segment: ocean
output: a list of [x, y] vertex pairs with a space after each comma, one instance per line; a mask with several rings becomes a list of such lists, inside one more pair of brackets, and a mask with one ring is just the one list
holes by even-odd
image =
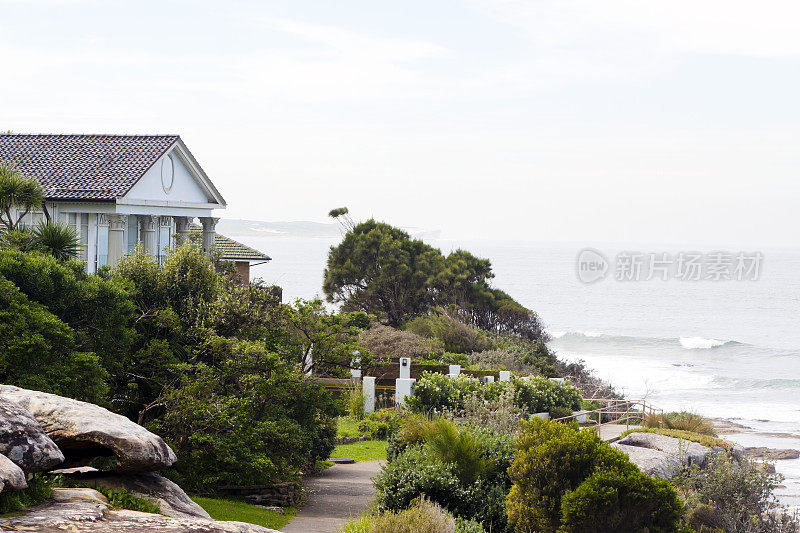
[[[429, 240], [445, 253], [460, 247], [491, 260], [496, 277], [493, 284], [539, 314], [553, 338], [549, 345], [563, 359], [580, 360], [630, 398], [642, 398], [665, 410], [686, 410], [717, 418], [725, 418], [747, 428], [724, 437], [746, 446], [800, 449], [800, 251], [787, 249], [764, 250], [734, 249], [729, 252], [762, 253], [758, 279], [717, 281], [665, 280], [617, 281], [613, 271], [604, 279], [588, 285], [578, 280], [576, 259], [583, 245], [488, 241]], [[285, 301], [319, 295], [328, 248], [339, 239], [231, 236], [272, 256], [273, 262], [253, 268], [253, 275], [283, 287]], [[776, 461], [776, 470], [787, 478], [777, 495], [785, 504], [800, 508], [800, 460]], [[682, 251], [671, 247], [642, 245], [625, 250], [676, 256]], [[608, 258], [618, 257], [619, 247], [596, 245], [592, 247]]]

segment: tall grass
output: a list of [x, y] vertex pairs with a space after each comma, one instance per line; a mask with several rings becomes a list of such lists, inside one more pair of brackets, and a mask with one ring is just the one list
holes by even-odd
[[651, 414], [646, 417], [644, 426], [648, 428], [658, 428], [687, 431], [689, 432], [712, 436], [716, 436], [713, 427], [708, 421], [698, 414], [685, 411], [679, 412], [671, 412], [658, 415]]
[[437, 504], [425, 499], [415, 500], [406, 510], [398, 512], [389, 511], [373, 516], [366, 516], [350, 522], [340, 533], [455, 533], [456, 529], [454, 517]]
[[347, 399], [347, 403], [346, 407], [349, 414], [354, 420], [363, 420], [366, 416], [365, 405], [366, 407], [366, 397], [360, 387], [354, 387], [350, 389]]
[[460, 480], [465, 484], [469, 484], [476, 480], [487, 468], [488, 462], [483, 456], [484, 448], [483, 444], [475, 434], [465, 428], [460, 428], [454, 423], [446, 419], [439, 419], [433, 425], [425, 440], [427, 449], [440, 460], [445, 463], [455, 464]]

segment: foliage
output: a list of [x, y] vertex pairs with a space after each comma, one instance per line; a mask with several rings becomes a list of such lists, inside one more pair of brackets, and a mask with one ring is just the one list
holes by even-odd
[[469, 398], [476, 396], [472, 401], [495, 402], [506, 389], [512, 391], [514, 406], [527, 413], [547, 412], [556, 408], [567, 408], [576, 411], [580, 406], [581, 397], [578, 390], [568, 383], [555, 381], [541, 377], [535, 377], [526, 381], [515, 379], [504, 382], [482, 383], [476, 378], [465, 375], [454, 377], [436, 373], [424, 372], [416, 383], [414, 396], [408, 400], [408, 407], [414, 412], [436, 412], [449, 411], [458, 414], [464, 411]]
[[390, 462], [401, 453], [410, 447], [423, 444], [434, 428], [434, 422], [430, 419], [418, 414], [411, 414], [404, 419], [399, 431], [389, 437], [387, 449], [387, 455]]
[[505, 388], [494, 401], [486, 401], [478, 394], [471, 395], [466, 399], [463, 411], [459, 413], [452, 413], [452, 416], [458, 418], [468, 425], [487, 429], [499, 434], [510, 435], [516, 434], [519, 428], [520, 420], [529, 418], [526, 410], [519, 407], [514, 403], [514, 391], [510, 388]]
[[[457, 517], [477, 520], [488, 530], [503, 531], [507, 528], [505, 501], [510, 485], [507, 473], [513, 451], [513, 445], [510, 438], [476, 428], [466, 427], [453, 428], [452, 423], [427, 421], [418, 425], [413, 434], [424, 434], [422, 443], [412, 443], [411, 438], [401, 445], [375, 481], [378, 492], [378, 504], [381, 509], [398, 510], [405, 508], [414, 498], [424, 495], [442, 506]], [[445, 444], [458, 449], [450, 451]]]
[[381, 322], [396, 327], [412, 317], [425, 314], [438, 307], [445, 308], [452, 307], [454, 316], [463, 322], [487, 331], [515, 333], [530, 339], [545, 339], [546, 335], [538, 316], [515, 301], [507, 294], [490, 286], [493, 276], [490, 260], [478, 258], [463, 250], [457, 250], [445, 256], [437, 249], [417, 239], [412, 239], [407, 232], [388, 224], [372, 219], [347, 228], [342, 243], [330, 249], [323, 287], [328, 301], [342, 304], [345, 310], [360, 310], [376, 316]]
[[349, 415], [354, 419], [359, 421], [364, 419], [366, 415], [365, 409], [366, 407], [366, 396], [360, 388], [353, 388], [348, 391], [348, 395], [346, 401], [346, 408]]
[[161, 510], [158, 503], [144, 498], [139, 497], [126, 491], [109, 489], [99, 486], [95, 488], [106, 497], [111, 507], [118, 509], [125, 509], [154, 514], [161, 514]]
[[102, 402], [108, 390], [108, 374], [101, 365], [99, 359], [94, 353], [79, 351], [73, 330], [41, 304], [30, 300], [10, 281], [0, 275], [0, 382], [37, 390], [41, 390], [88, 401]]
[[337, 419], [337, 437], [354, 437], [362, 434], [358, 428], [358, 421], [348, 416], [342, 416]]
[[677, 430], [684, 431], [696, 434], [701, 434], [716, 437], [713, 426], [703, 417], [699, 414], [683, 411], [679, 412], [670, 412], [657, 415], [648, 416], [645, 421], [645, 426], [650, 427], [661, 428], [669, 430]]
[[486, 531], [483, 527], [481, 523], [475, 520], [460, 518], [455, 518], [455, 533], [486, 533]]
[[[41, 187], [33, 180], [26, 177], [15, 167], [9, 163], [0, 163], [0, 223], [6, 231], [14, 231], [27, 213], [43, 204], [44, 198], [44, 193]], [[17, 214], [13, 216], [11, 210], [17, 208]]]
[[387, 457], [387, 442], [380, 440], [369, 440], [356, 442], [349, 444], [344, 444], [336, 446], [332, 452], [330, 457], [351, 458], [357, 462], [366, 461], [385, 460]]
[[384, 439], [393, 435], [399, 430], [402, 418], [401, 414], [395, 409], [380, 409], [371, 413], [358, 423], [358, 428], [361, 433], [369, 435], [373, 438]]
[[443, 353], [443, 347], [439, 341], [426, 339], [409, 331], [405, 331], [382, 325], [377, 325], [362, 331], [359, 336], [359, 345], [377, 357], [388, 359], [396, 359], [402, 357], [410, 357], [414, 359], [427, 359], [433, 356], [437, 356]]
[[65, 223], [49, 221], [40, 221], [33, 230], [33, 241], [35, 246], [41, 251], [52, 256], [61, 261], [65, 261], [76, 257], [79, 249], [79, 235], [76, 229]]
[[311, 429], [312, 437], [311, 451], [308, 458], [307, 467], [309, 462], [312, 465], [320, 460], [324, 460], [330, 457], [332, 452], [336, 446], [337, 424], [336, 418], [329, 416], [322, 416], [317, 422], [316, 426]]
[[621, 434], [621, 438], [632, 433], [652, 433], [692, 441], [711, 448], [720, 447], [732, 453], [734, 447], [727, 441], [705, 434], [693, 433], [688, 431], [673, 429], [649, 428], [636, 428], [625, 431]]
[[[201, 363], [186, 372], [164, 398], [165, 413], [153, 422], [151, 427], [171, 443], [179, 459], [173, 468], [186, 487], [199, 490], [222, 485], [262, 484], [268, 480], [296, 479], [307, 459], [324, 458], [326, 447], [316, 442], [321, 424], [328, 424], [327, 419], [338, 414], [334, 401], [321, 386], [292, 371], [292, 367], [275, 354], [254, 343], [232, 339], [216, 338], [213, 347], [221, 364], [215, 367]], [[328, 444], [332, 441], [336, 430], [329, 424], [326, 430]]]
[[270, 529], [281, 530], [296, 514], [296, 507], [283, 508], [283, 513], [276, 512], [252, 505], [240, 500], [232, 498], [223, 498], [193, 497], [192, 499], [204, 509], [214, 520], [243, 522], [262, 526]]
[[489, 341], [485, 333], [474, 327], [467, 325], [445, 312], [440, 310], [440, 312], [426, 316], [420, 316], [413, 319], [406, 324], [405, 329], [425, 338], [440, 340], [446, 352], [461, 354], [466, 354], [483, 351], [489, 347]]
[[440, 506], [424, 498], [415, 501], [406, 509], [398, 511], [386, 511], [374, 515], [369, 515], [353, 521], [345, 526], [342, 533], [413, 533], [421, 531], [428, 533], [454, 533], [458, 530], [454, 518]]
[[549, 422], [536, 418], [524, 423], [517, 438], [513, 464], [509, 472], [513, 485], [508, 498], [508, 518], [519, 530], [556, 531], [563, 525], [562, 501], [566, 494], [577, 489], [596, 472], [605, 471], [631, 476], [639, 470], [628, 459], [625, 454], [616, 450], [591, 433], [580, 431], [571, 425]]
[[18, 491], [9, 491], [0, 493], [0, 516], [9, 513], [24, 511], [27, 508], [40, 503], [48, 499], [52, 493], [52, 488], [58, 480], [56, 476], [46, 476], [45, 474], [37, 473], [27, 480], [28, 488]]
[[710, 528], [720, 528], [726, 532], [739, 533], [757, 533], [795, 531], [800, 525], [796, 520], [788, 516], [773, 494], [773, 490], [782, 482], [782, 476], [757, 469], [753, 463], [746, 462], [742, 464], [722, 454], [716, 454], [703, 469], [697, 466], [686, 467], [682, 473], [673, 479], [673, 483], [680, 491], [687, 504], [688, 525], [699, 529], [703, 526]]
[[559, 531], [566, 533], [614, 533], [620, 531], [646, 531], [652, 533], [671, 533], [676, 531], [681, 514], [681, 504], [676, 493], [666, 480], [656, 480], [637, 470], [616, 471], [612, 470], [597, 470], [574, 490], [565, 494], [562, 498], [562, 525]]

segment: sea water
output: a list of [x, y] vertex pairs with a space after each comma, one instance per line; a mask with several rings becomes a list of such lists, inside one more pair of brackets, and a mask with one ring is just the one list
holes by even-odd
[[[761, 252], [764, 258], [757, 281], [680, 281], [676, 279], [643, 281], [616, 281], [613, 276], [591, 284], [582, 283], [576, 275], [576, 256], [585, 244], [550, 244], [492, 241], [435, 241], [429, 242], [446, 253], [459, 247], [491, 260], [496, 277], [493, 284], [539, 314], [551, 335], [550, 347], [564, 360], [582, 360], [601, 378], [608, 381], [629, 398], [646, 398], [649, 404], [668, 410], [689, 410], [706, 416], [729, 419], [751, 429], [725, 436], [744, 445], [800, 449], [800, 250], [728, 250], [732, 252]], [[253, 274], [283, 287], [285, 301], [320, 295], [327, 250], [337, 239], [243, 236], [238, 239], [274, 257], [271, 263], [254, 268]], [[776, 461], [776, 470], [786, 476], [785, 488], [777, 492], [782, 501], [793, 506], [800, 505], [800, 460]], [[642, 245], [625, 247], [647, 253], [679, 253], [675, 247]], [[612, 258], [622, 248], [595, 244], [595, 248]]]

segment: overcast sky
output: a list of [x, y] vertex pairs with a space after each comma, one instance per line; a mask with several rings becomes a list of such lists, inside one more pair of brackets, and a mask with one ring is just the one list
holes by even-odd
[[179, 133], [230, 204], [223, 217], [263, 220], [324, 220], [329, 208], [347, 204], [356, 220], [374, 216], [395, 224], [441, 230], [446, 238], [501, 238], [546, 241], [622, 241], [717, 245], [744, 244], [794, 246], [800, 236], [800, 103], [800, 9], [796, 1], [629, 0], [502, 1], [480, 0], [146, 2], [0, 0], [0, 129], [24, 133]]

